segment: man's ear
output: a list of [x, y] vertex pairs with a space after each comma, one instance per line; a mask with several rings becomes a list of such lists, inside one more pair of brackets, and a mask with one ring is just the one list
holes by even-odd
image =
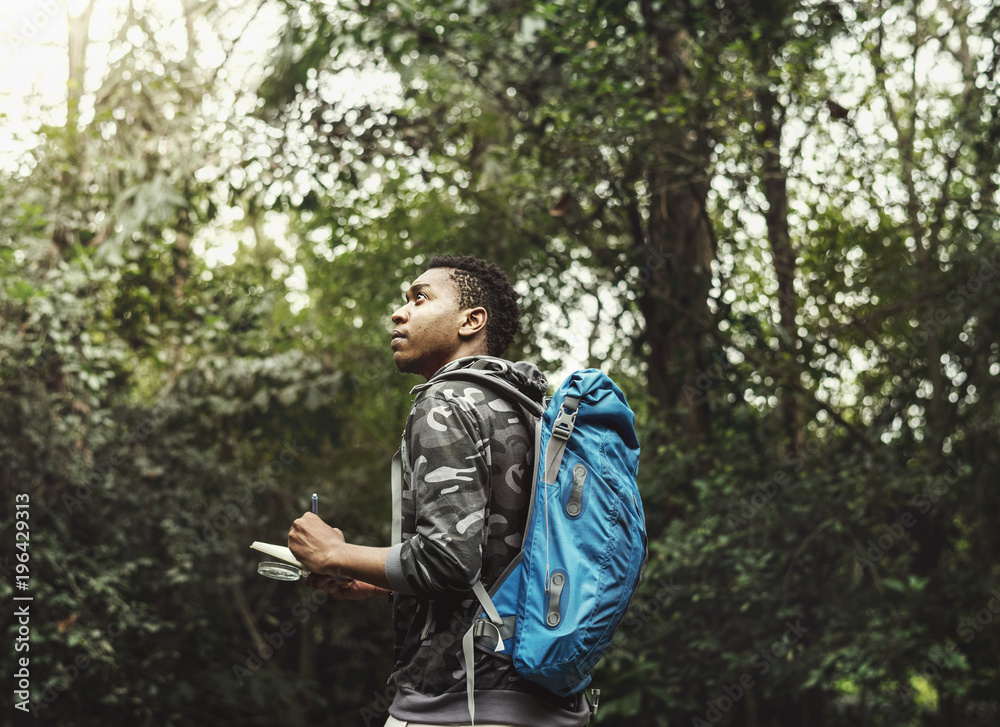
[[464, 339], [469, 339], [474, 337], [482, 332], [485, 336], [485, 329], [487, 321], [487, 311], [482, 307], [477, 307], [462, 311], [464, 317], [458, 331], [460, 337]]

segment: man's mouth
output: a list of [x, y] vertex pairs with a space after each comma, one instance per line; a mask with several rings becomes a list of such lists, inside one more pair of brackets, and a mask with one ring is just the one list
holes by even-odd
[[391, 336], [391, 346], [395, 347], [398, 341], [400, 341], [405, 338], [404, 334], [397, 330], [393, 330]]

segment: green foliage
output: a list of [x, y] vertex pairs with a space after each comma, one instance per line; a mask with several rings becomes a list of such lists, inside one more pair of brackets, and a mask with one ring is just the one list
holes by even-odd
[[[436, 252], [473, 253], [496, 261], [517, 278], [527, 311], [510, 357], [533, 359], [555, 377], [575, 360], [613, 372], [637, 413], [644, 447], [640, 474], [652, 542], [644, 583], [594, 682], [604, 693], [597, 725], [992, 725], [997, 713], [1000, 584], [995, 432], [1000, 406], [997, 57], [988, 50], [1000, 13], [981, 4], [677, 3], [275, 3], [286, 19], [259, 90], [227, 88], [220, 73], [157, 43], [156, 17], [131, 10], [114, 41], [92, 114], [69, 128], [42, 124], [32, 147], [0, 180], [0, 437], [4, 572], [14, 565], [13, 495], [30, 494], [33, 695], [48, 701], [39, 718], [50, 724], [300, 724], [364, 722], [365, 709], [384, 718], [384, 680], [391, 663], [389, 604], [318, 603], [305, 588], [259, 579], [247, 546], [254, 539], [279, 542], [316, 491], [326, 516], [356, 543], [382, 545], [390, 535], [385, 473], [408, 409], [410, 381], [395, 372], [386, 343], [401, 289]], [[224, 4], [205, 4], [206, 27], [226, 25]], [[709, 231], [673, 227], [692, 208]], [[351, 98], [335, 81], [354, 77], [364, 86]], [[930, 60], [952, 79], [945, 85], [923, 71]], [[18, 625], [7, 615], [0, 626], [11, 644]], [[0, 598], [15, 596], [10, 578], [0, 581]]]

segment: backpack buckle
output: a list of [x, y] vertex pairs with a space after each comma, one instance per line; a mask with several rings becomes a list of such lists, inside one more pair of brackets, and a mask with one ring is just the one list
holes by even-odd
[[599, 688], [594, 688], [589, 690], [589, 692], [584, 692], [585, 696], [586, 696], [591, 716], [596, 716], [598, 711], [601, 691]]
[[495, 634], [496, 640], [496, 644], [492, 651], [497, 652], [501, 652], [505, 651], [504, 639], [500, 628], [491, 622], [485, 619], [478, 619], [473, 625], [472, 629], [473, 637], [478, 638], [485, 636], [488, 628], [492, 629], [492, 634]]
[[[579, 400], [573, 397], [567, 397], [562, 405], [561, 405], [554, 424], [551, 436], [561, 440], [567, 440], [573, 431], [578, 410]], [[567, 413], [567, 404], [571, 409]]]

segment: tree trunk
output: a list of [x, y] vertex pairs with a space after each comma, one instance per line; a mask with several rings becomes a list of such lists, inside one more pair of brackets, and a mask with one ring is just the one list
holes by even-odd
[[194, 63], [194, 55], [196, 47], [196, 38], [194, 24], [197, 15], [199, 11], [200, 4], [199, 0], [181, 0], [184, 12], [186, 35], [187, 44], [186, 47], [186, 62], [193, 67]]
[[[65, 133], [66, 133], [67, 161], [63, 171], [58, 178], [58, 184], [53, 191], [56, 209], [60, 206], [61, 200], [76, 200], [80, 189], [80, 180], [83, 175], [83, 162], [78, 140], [79, 130], [79, 112], [80, 100], [83, 93], [90, 20], [96, 0], [91, 0], [80, 15], [68, 17], [67, 47], [68, 51], [67, 110]], [[60, 255], [75, 242], [72, 229], [64, 224], [56, 224], [51, 231], [55, 254]]]
[[939, 697], [939, 718], [941, 727], [956, 727], [962, 723], [959, 718], [957, 706], [955, 698], [950, 695], [944, 694]]
[[708, 185], [693, 178], [694, 174], [681, 176], [666, 170], [651, 170], [647, 175], [651, 192], [645, 259], [640, 261], [642, 285], [639, 302], [645, 325], [645, 341], [649, 347], [647, 376], [649, 392], [668, 417], [675, 418], [687, 436], [697, 441], [707, 441], [710, 437], [710, 415], [709, 402], [711, 383], [702, 382], [709, 367], [707, 339], [711, 318], [707, 303], [711, 280], [711, 262], [715, 256], [715, 242], [705, 209]]
[[822, 687], [817, 685], [804, 690], [801, 695], [801, 727], [825, 727], [826, 696]]
[[[696, 112], [687, 124], [667, 128], [648, 159], [637, 160], [646, 167], [648, 210], [643, 250], [632, 256], [640, 268], [642, 283], [637, 301], [644, 320], [644, 341], [648, 345], [647, 389], [669, 424], [682, 426], [686, 438], [693, 443], [708, 441], [711, 433], [709, 399], [712, 380], [706, 373], [709, 367], [708, 336], [712, 320], [708, 306], [712, 262], [716, 255], [716, 242], [706, 210], [711, 146]], [[640, 4], [648, 35], [653, 39], [660, 64], [651, 92], [658, 98], [680, 93], [692, 94], [685, 44], [690, 30], [668, 18], [685, 18], [686, 4], [678, 1], [660, 4], [645, 0]]]
[[68, 73], [67, 96], [67, 121], [66, 126], [71, 138], [75, 140], [79, 118], [79, 106], [84, 86], [84, 79], [86, 67], [86, 53], [89, 42], [89, 29], [90, 21], [96, 0], [90, 0], [87, 6], [79, 16], [69, 17], [68, 30]]
[[[768, 88], [758, 93], [764, 129], [758, 135], [763, 155], [762, 178], [763, 191], [768, 204], [765, 217], [778, 287], [779, 325], [779, 343], [787, 368], [782, 374], [789, 377], [795, 376], [795, 364], [797, 353], [797, 324], [798, 302], [794, 286], [796, 256], [791, 245], [787, 216], [788, 212], [787, 173], [780, 160], [784, 115], [784, 111], [772, 89]], [[781, 405], [785, 431], [785, 445], [788, 451], [798, 451], [804, 446], [803, 421], [797, 394], [793, 386], [784, 386], [781, 391]], [[769, 55], [767, 65], [772, 63]]]

